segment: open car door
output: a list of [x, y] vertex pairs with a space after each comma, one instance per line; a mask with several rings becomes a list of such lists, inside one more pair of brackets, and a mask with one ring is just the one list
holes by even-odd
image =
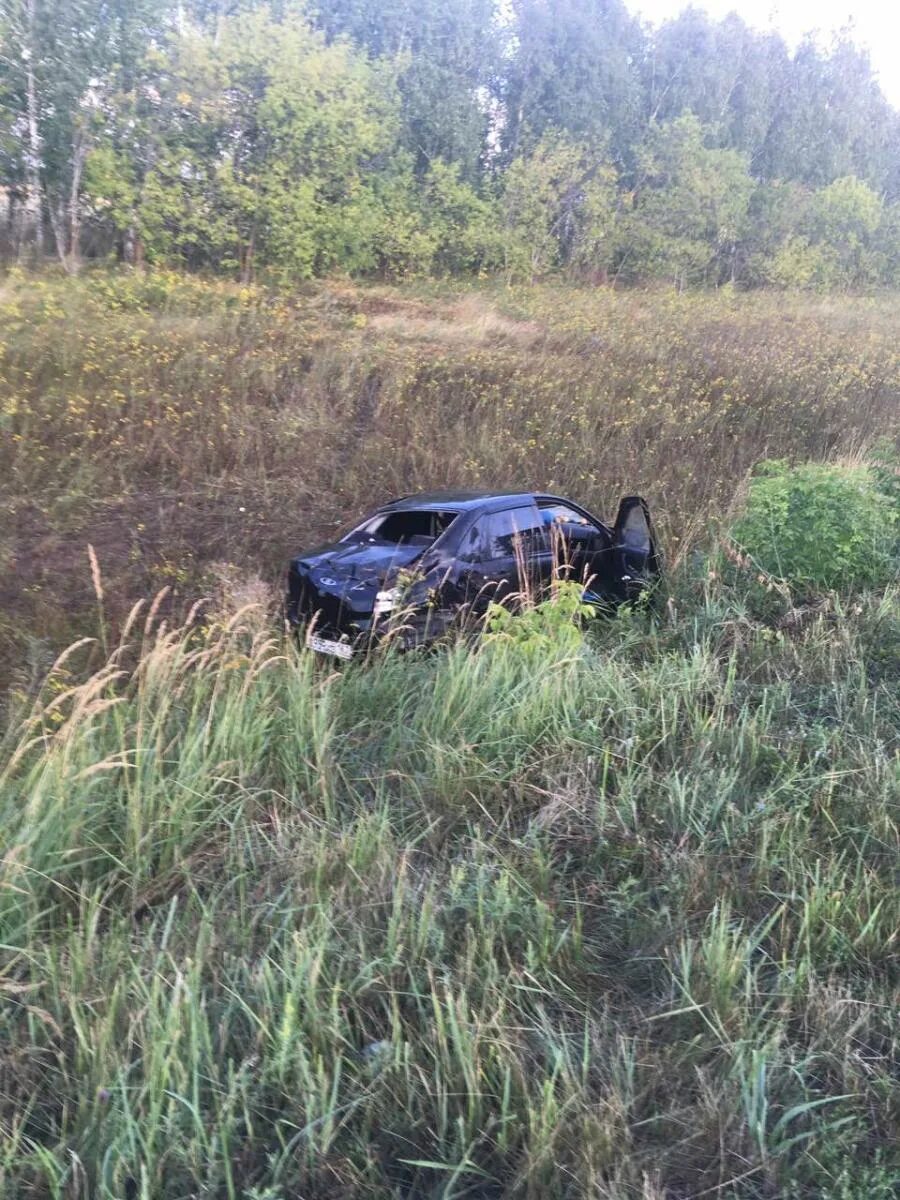
[[614, 535], [614, 575], [617, 585], [616, 589], [622, 599], [633, 599], [654, 582], [659, 574], [659, 560], [649, 510], [645, 500], [639, 496], [627, 496], [621, 500], [613, 531]]

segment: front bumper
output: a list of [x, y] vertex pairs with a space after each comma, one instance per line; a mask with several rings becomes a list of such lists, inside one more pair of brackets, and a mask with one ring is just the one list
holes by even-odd
[[421, 591], [416, 595], [406, 596], [381, 580], [359, 581], [335, 580], [333, 589], [292, 564], [289, 572], [285, 611], [286, 622], [301, 634], [310, 649], [342, 658], [355, 657], [367, 653], [375, 645], [408, 649], [427, 644], [444, 633], [453, 619], [453, 613], [436, 607], [433, 593]]

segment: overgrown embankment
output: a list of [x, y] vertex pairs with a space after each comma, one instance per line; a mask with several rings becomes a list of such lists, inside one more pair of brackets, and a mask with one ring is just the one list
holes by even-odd
[[93, 544], [107, 580], [107, 615], [122, 620], [133, 601], [167, 584], [188, 599], [209, 587], [216, 563], [274, 580], [289, 554], [389, 495], [442, 485], [535, 486], [567, 492], [608, 516], [622, 491], [642, 491], [651, 502], [671, 562], [721, 515], [759, 458], [849, 454], [895, 428], [900, 404], [900, 344], [894, 297], [878, 300], [620, 293], [587, 289], [363, 289], [324, 284], [299, 294], [274, 294], [161, 273], [135, 276], [98, 273], [77, 281], [11, 276], [0, 298], [0, 378], [3, 390], [0, 502], [7, 514], [0, 538], [3, 661], [19, 686], [33, 682], [71, 636], [90, 631], [93, 608], [85, 545]]
[[[890, 1200], [898, 1178], [897, 992], [900, 615], [895, 579], [897, 478], [888, 465], [861, 466], [858, 451], [896, 429], [900, 360], [893, 302], [645, 295], [562, 290], [435, 292], [325, 287], [286, 297], [167, 276], [95, 276], [73, 283], [12, 278], [3, 291], [3, 634], [13, 678], [0, 766], [0, 1192], [25, 1200], [195, 1196], [250, 1200], [412, 1200], [416, 1197], [793, 1200]], [[553, 604], [477, 643], [335, 669], [282, 642], [269, 613], [232, 604], [276, 573], [289, 552], [388, 494], [441, 485], [517, 483], [560, 489], [607, 513], [623, 490], [644, 491], [656, 512], [671, 570], [657, 611], [623, 612], [582, 632]], [[728, 555], [702, 556], [759, 458], [853, 458], [842, 470], [772, 464], [754, 479]], [[181, 628], [176, 613], [211, 582], [219, 602]], [[93, 635], [50, 668], [56, 650], [79, 628]]]

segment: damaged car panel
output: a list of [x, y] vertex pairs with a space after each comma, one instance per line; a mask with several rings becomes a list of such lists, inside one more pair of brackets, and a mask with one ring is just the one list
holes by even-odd
[[402, 610], [401, 642], [405, 645], [423, 644], [441, 635], [462, 612], [485, 612], [489, 603], [525, 593], [537, 595], [559, 574], [583, 582], [588, 603], [613, 604], [633, 599], [659, 576], [659, 564], [649, 511], [642, 497], [623, 498], [614, 526], [607, 526], [577, 504], [559, 496], [532, 493], [444, 492], [403, 497], [384, 505], [336, 541], [299, 556], [290, 563], [286, 614], [291, 626], [307, 628], [307, 642], [316, 650], [348, 658], [356, 647], [387, 631]]

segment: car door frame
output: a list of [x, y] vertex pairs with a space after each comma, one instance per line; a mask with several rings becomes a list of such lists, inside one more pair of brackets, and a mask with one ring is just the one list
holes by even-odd
[[[621, 498], [613, 527], [614, 545], [614, 572], [618, 596], [624, 600], [634, 599], [649, 587], [660, 574], [659, 552], [649, 506], [641, 495], [629, 495]], [[628, 518], [635, 511], [640, 512], [646, 532], [646, 545], [640, 545], [633, 539], [629, 539], [627, 529]]]
[[[585, 586], [587, 591], [594, 591], [598, 585], [606, 586], [611, 575], [614, 546], [614, 538], [612, 529], [583, 506], [565, 497], [549, 494], [536, 494], [535, 499], [539, 512], [542, 506], [558, 505], [563, 506], [578, 514], [593, 527], [602, 543], [582, 552], [585, 560], [581, 570], [577, 568], [566, 576]], [[559, 566], [554, 560], [551, 543], [551, 555], [550, 576], [555, 571], [559, 574]]]
[[[516, 554], [492, 559], [483, 558], [467, 559], [463, 548], [466, 540], [482, 522], [493, 520], [504, 513], [528, 510], [533, 513], [534, 523], [515, 533], [522, 534], [534, 530], [540, 533], [545, 544], [541, 547], [531, 547], [524, 551], [526, 569], [532, 577], [528, 582], [528, 586], [534, 587], [545, 573], [549, 580], [552, 569], [550, 547], [535, 498], [502, 504], [478, 511], [470, 524], [462, 533], [457, 558], [458, 567], [454, 581], [457, 600], [477, 612], [485, 612], [490, 602], [500, 602], [522, 591], [519, 567], [521, 560]], [[498, 563], [508, 564], [503, 571], [477, 570]], [[504, 582], [508, 585], [503, 589], [498, 586]]]

